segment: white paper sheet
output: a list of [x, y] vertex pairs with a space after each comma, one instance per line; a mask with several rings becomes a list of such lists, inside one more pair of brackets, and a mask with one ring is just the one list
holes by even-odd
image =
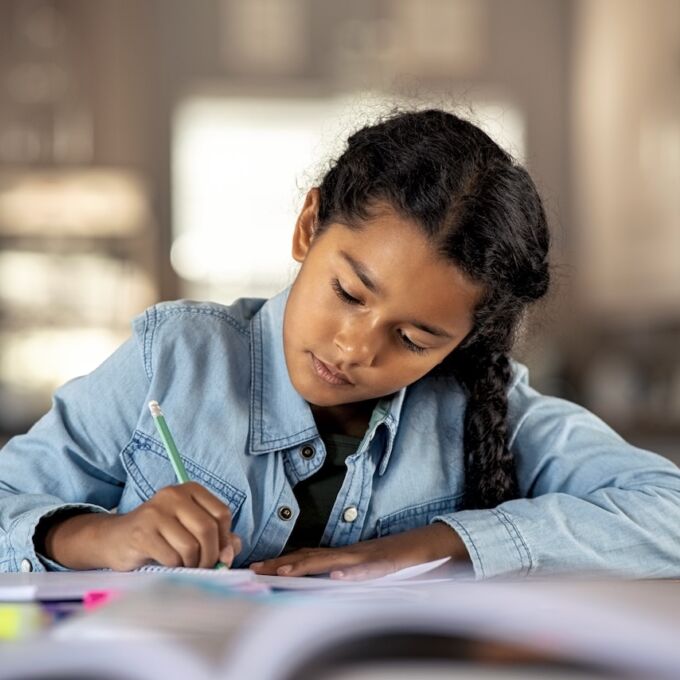
[[275, 589], [288, 590], [330, 590], [340, 588], [369, 588], [394, 585], [398, 581], [400, 585], [447, 580], [451, 577], [423, 578], [429, 573], [445, 565], [449, 557], [431, 562], [417, 565], [377, 578], [359, 581], [353, 580], [332, 579], [328, 577], [295, 577], [258, 575], [248, 569], [204, 569], [170, 568], [155, 566], [145, 567], [132, 572], [117, 572], [106, 570], [99, 570], [68, 572], [44, 572], [0, 574], [0, 602], [21, 602], [37, 600], [46, 601], [80, 599], [85, 593], [95, 590], [118, 590], [125, 591], [143, 587], [164, 576], [184, 576], [229, 586], [238, 586], [248, 583], [255, 583]]

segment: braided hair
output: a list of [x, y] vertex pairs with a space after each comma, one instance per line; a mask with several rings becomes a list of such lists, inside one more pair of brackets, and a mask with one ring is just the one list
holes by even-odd
[[512, 374], [509, 356], [520, 321], [528, 305], [546, 294], [550, 278], [548, 260], [550, 240], [544, 208], [535, 186], [526, 170], [475, 125], [450, 113], [432, 110], [397, 112], [352, 134], [342, 155], [333, 163], [320, 184], [317, 235], [332, 222], [341, 221], [354, 229], [371, 216], [371, 209], [378, 203], [387, 203], [399, 214], [419, 227], [438, 253], [460, 269], [470, 280], [483, 286], [483, 294], [474, 311], [472, 329], [465, 339], [432, 371], [435, 375], [454, 375], [467, 396], [463, 436], [465, 480], [465, 508], [489, 508], [518, 496], [515, 464], [507, 442], [507, 390]]

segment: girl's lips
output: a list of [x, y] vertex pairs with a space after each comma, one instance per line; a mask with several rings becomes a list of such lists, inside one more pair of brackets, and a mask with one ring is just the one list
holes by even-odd
[[321, 379], [330, 384], [337, 385], [353, 385], [350, 381], [334, 372], [329, 366], [320, 360], [311, 352], [312, 361], [315, 372]]

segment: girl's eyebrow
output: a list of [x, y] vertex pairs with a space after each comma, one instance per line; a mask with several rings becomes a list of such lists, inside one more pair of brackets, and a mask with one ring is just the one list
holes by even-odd
[[383, 292], [379, 285], [375, 283], [367, 267], [362, 263], [358, 261], [341, 249], [340, 254], [348, 263], [352, 268], [357, 276], [368, 289], [373, 293], [381, 296]]
[[[340, 250], [340, 254], [352, 268], [357, 276], [367, 288], [373, 293], [379, 295], [383, 292], [381, 288], [374, 280], [369, 272], [368, 268], [362, 263], [358, 261], [344, 251]], [[447, 332], [441, 328], [427, 324], [414, 320], [410, 320], [409, 323], [415, 327], [434, 336], [450, 339], [453, 337]]]

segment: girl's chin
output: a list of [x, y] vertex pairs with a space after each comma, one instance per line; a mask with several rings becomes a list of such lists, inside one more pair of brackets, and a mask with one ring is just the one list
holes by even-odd
[[330, 384], [326, 390], [322, 384], [321, 389], [311, 381], [295, 389], [311, 406], [322, 407], [330, 407], [339, 406], [366, 400], [362, 397], [357, 398], [355, 392], [349, 392], [346, 390], [338, 390], [336, 386]]
[[324, 394], [323, 391], [306, 389], [308, 390], [297, 390], [300, 394], [311, 406], [323, 408], [345, 406], [353, 405], [357, 406], [362, 405], [370, 406], [371, 410], [374, 406], [376, 401], [381, 398], [380, 396], [364, 395], [359, 395], [355, 392], [342, 394]]
[[336, 396], [335, 398], [318, 394], [318, 392], [314, 393], [309, 391], [306, 393], [300, 393], [301, 395], [310, 406], [319, 407], [321, 408], [339, 406], [351, 403], [355, 400], [345, 399]]

